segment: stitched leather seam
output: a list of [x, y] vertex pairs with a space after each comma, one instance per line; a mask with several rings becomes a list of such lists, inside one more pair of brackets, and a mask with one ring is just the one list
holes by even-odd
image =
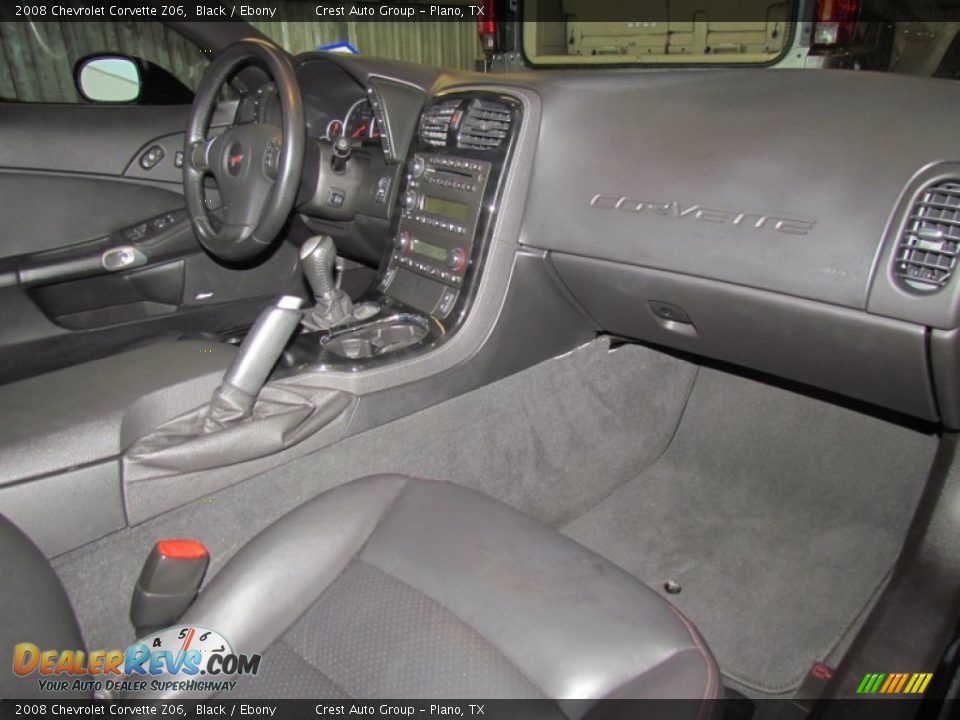
[[411, 477], [393, 473], [393, 477], [404, 477], [404, 484], [391, 501], [385, 506], [370, 533], [354, 554], [354, 561], [362, 561], [361, 556], [372, 538], [376, 534], [384, 520], [389, 516], [397, 502], [405, 495], [410, 484]]
[[671, 611], [682, 623], [690, 635], [693, 642], [707, 666], [707, 681], [699, 711], [697, 715], [697, 720], [703, 720], [709, 713], [710, 701], [717, 697], [718, 681], [714, 667], [704, 645], [690, 622], [672, 604], [666, 603]]
[[544, 699], [550, 696], [518, 666], [496, 645], [473, 625], [467, 622], [451, 609], [432, 596], [386, 569], [364, 558], [358, 556], [356, 561], [367, 565], [389, 576], [398, 582], [422, 595], [447, 612], [459, 622], [473, 631], [502, 657], [504, 661], [535, 689]]
[[[384, 508], [368, 536], [353, 555], [351, 561], [346, 562], [342, 570], [334, 577], [330, 581], [315, 598], [304, 607], [303, 611], [276, 634], [272, 643], [282, 641], [283, 636], [291, 630], [316, 604], [323, 596], [343, 575], [353, 562], [359, 560], [359, 556], [392, 508], [398, 499], [405, 491], [411, 478], [395, 474], [394, 477], [404, 477], [404, 485], [393, 498]], [[267, 530], [282, 521], [286, 516], [285, 514], [266, 528]], [[303, 504], [312, 502], [325, 493], [321, 493]], [[261, 533], [255, 536], [248, 544], [256, 540], [265, 531], [261, 531]], [[237, 550], [237, 554], [241, 553], [246, 545]]]
[[395, 477], [404, 477], [404, 484], [391, 501], [385, 506], [371, 531], [352, 557], [352, 561], [346, 563], [340, 573], [334, 577], [294, 621], [287, 626], [278, 636], [278, 640], [300, 621], [320, 600], [323, 596], [344, 574], [349, 568], [353, 562], [362, 562], [360, 556], [383, 521], [387, 517], [398, 500], [405, 492], [411, 478], [397, 474]]
[[607, 693], [604, 697], [609, 697], [618, 693], [620, 689], [649, 674], [666, 664], [669, 663], [677, 657], [685, 652], [696, 651], [696, 648], [681, 648], [673, 652], [653, 665], [645, 669], [637, 675], [616, 687], [612, 691]]

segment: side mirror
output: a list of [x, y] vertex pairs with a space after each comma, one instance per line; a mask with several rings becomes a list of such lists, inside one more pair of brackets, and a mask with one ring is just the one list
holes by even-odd
[[140, 98], [142, 87], [140, 67], [136, 61], [130, 58], [118, 55], [94, 55], [83, 58], [76, 64], [74, 76], [78, 91], [85, 100], [97, 103], [134, 103]]

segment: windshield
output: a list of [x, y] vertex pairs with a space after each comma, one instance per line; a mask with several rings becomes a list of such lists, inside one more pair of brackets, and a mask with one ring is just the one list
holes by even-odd
[[639, 0], [520, 0], [516, 37], [528, 67], [631, 65], [659, 66], [676, 65], [765, 65], [780, 68], [833, 68], [884, 71], [951, 78], [960, 77], [960, 3], [921, 0]]
[[[508, 72], [574, 66], [600, 69], [618, 66], [759, 66], [813, 69], [832, 68], [883, 71], [955, 78], [960, 74], [960, 0], [444, 0], [444, 5], [415, 0], [416, 16], [404, 20], [347, 16], [342, 20], [316, 22], [316, 4], [302, 0], [278, 0], [270, 20], [250, 19], [252, 25], [293, 54], [320, 49], [331, 49], [457, 70]], [[483, 5], [491, 22], [480, 22], [475, 11]], [[448, 14], [437, 15], [436, 8], [445, 8]]]
[[619, 0], [526, 0], [523, 5], [523, 49], [528, 60], [536, 65], [671, 64], [729, 64], [736, 63], [767, 64], [781, 57], [788, 48], [794, 26], [795, 8], [792, 2], [780, 0], [712, 0], [705, 2], [670, 0], [624, 3]]

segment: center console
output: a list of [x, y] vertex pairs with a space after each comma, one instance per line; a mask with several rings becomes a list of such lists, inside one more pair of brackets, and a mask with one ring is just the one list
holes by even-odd
[[388, 297], [450, 324], [469, 297], [472, 283], [481, 270], [492, 219], [497, 209], [500, 183], [520, 120], [520, 105], [514, 99], [494, 93], [465, 92], [439, 96], [429, 103], [421, 115], [418, 137], [412, 148], [405, 185], [401, 192], [393, 228], [393, 248], [383, 267], [382, 290]]
[[402, 208], [394, 240], [394, 248], [384, 275], [383, 286], [387, 294], [421, 311], [445, 318], [450, 314], [462, 288], [478, 237], [478, 228], [482, 214], [484, 193], [494, 166], [489, 161], [470, 159], [439, 153], [416, 153], [410, 162], [407, 190], [400, 198]]
[[505, 94], [472, 90], [447, 92], [430, 99], [420, 117], [417, 135], [406, 160], [406, 171], [390, 226], [390, 250], [382, 257], [377, 287], [359, 302], [358, 307], [378, 307], [376, 315], [338, 328], [319, 337], [309, 334], [296, 339], [292, 353], [309, 364], [357, 369], [428, 350], [449, 339], [463, 321], [469, 311], [491, 241], [492, 230], [500, 204], [505, 171], [512, 154], [522, 118], [522, 104]]

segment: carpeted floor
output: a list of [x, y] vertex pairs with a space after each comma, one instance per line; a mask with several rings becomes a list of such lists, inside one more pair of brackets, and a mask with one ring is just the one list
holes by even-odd
[[668, 450], [658, 461], [588, 511], [563, 526], [562, 531], [620, 565], [663, 594], [666, 581], [678, 582], [682, 591], [668, 597], [695, 622], [713, 650], [724, 673], [752, 690], [774, 694], [797, 688], [813, 661], [825, 659], [890, 570], [905, 536], [936, 447], [936, 439], [861, 414], [766, 385], [704, 368], [699, 375], [680, 426]]
[[936, 439], [813, 399], [696, 365], [643, 347], [628, 345], [611, 352], [603, 340], [471, 393], [355, 437], [58, 558], [54, 563], [76, 606], [89, 648], [114, 647], [130, 642], [129, 594], [146, 553], [157, 538], [187, 535], [204, 541], [212, 552], [212, 574], [250, 537], [281, 515], [324, 490], [365, 474], [387, 471], [445, 479], [478, 489], [529, 513], [597, 550], [658, 589], [669, 579], [680, 583], [683, 591], [670, 597], [702, 630], [726, 674], [755, 692], [776, 693], [796, 686], [812, 660], [823, 658], [864, 606], [894, 561], [935, 449]]

